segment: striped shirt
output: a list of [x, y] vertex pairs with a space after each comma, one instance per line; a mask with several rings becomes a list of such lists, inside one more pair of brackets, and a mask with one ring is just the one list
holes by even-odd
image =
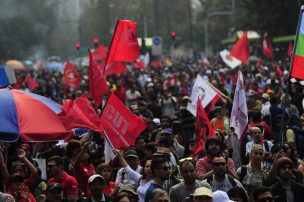
[[[209, 159], [207, 154], [206, 156], [200, 159], [196, 162], [196, 170], [197, 176], [199, 176], [208, 172], [212, 170], [213, 170], [212, 165], [212, 159]], [[233, 160], [230, 158], [229, 157], [227, 163], [230, 170], [235, 174], [235, 168]]]

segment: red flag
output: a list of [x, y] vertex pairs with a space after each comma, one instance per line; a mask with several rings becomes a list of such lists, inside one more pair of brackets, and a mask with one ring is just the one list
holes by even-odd
[[[121, 62], [113, 62], [105, 72], [104, 75], [106, 75], [117, 74], [122, 73], [127, 71], [127, 67]], [[103, 67], [102, 65], [105, 63], [102, 63], [101, 67]]]
[[204, 150], [204, 143], [207, 138], [214, 136], [216, 136], [216, 135], [209, 120], [207, 115], [199, 98], [198, 97], [197, 102], [196, 118], [195, 127], [195, 144], [194, 153], [195, 155], [199, 153]]
[[103, 130], [99, 118], [97, 114], [93, 108], [90, 102], [85, 96], [81, 96], [76, 100], [67, 100], [65, 104], [62, 107], [62, 112], [58, 115], [62, 121], [64, 125], [68, 130], [79, 127], [86, 128], [88, 128], [92, 130], [97, 131], [101, 133]]
[[145, 65], [143, 61], [141, 60], [138, 61], [134, 63], [133, 64], [134, 69], [135, 68], [144, 70], [145, 69]]
[[272, 52], [271, 40], [270, 42], [269, 36], [268, 38], [266, 34], [263, 39], [263, 45], [262, 43], [263, 47], [263, 53], [265, 57], [272, 57], [273, 53]]
[[35, 90], [38, 86], [37, 82], [31, 77], [33, 76], [27, 76], [23, 82], [24, 83], [26, 83], [31, 91]]
[[97, 64], [92, 57], [92, 54], [89, 50], [89, 91], [90, 95], [94, 101], [94, 105], [97, 107], [99, 106], [102, 100], [102, 97], [107, 93], [109, 89], [106, 81], [102, 73], [102, 70], [100, 66], [98, 65]]
[[116, 27], [115, 32], [113, 36], [109, 52], [106, 62], [104, 71], [106, 71], [114, 61], [121, 62], [134, 62], [139, 56], [140, 52], [140, 48], [137, 40], [136, 33], [136, 23], [128, 20], [118, 20]]
[[249, 64], [249, 58], [250, 54], [249, 50], [249, 46], [247, 34], [247, 31], [244, 31], [242, 36], [236, 43], [233, 47], [230, 53], [230, 55], [236, 58], [246, 64]]
[[76, 69], [72, 64], [68, 63], [67, 63], [65, 67], [62, 79], [62, 82], [67, 86], [71, 88], [77, 89], [79, 88], [81, 79], [80, 76], [79, 71], [78, 73]]
[[274, 63], [277, 73], [278, 78], [281, 82], [281, 79], [283, 75], [283, 74], [282, 70], [277, 62]]
[[287, 54], [290, 58], [292, 56], [293, 46], [293, 44], [291, 40], [288, 46]]
[[99, 47], [95, 49], [92, 53], [93, 59], [96, 61], [100, 61], [104, 59], [106, 59], [107, 55], [107, 48], [101, 45]]
[[120, 99], [113, 94], [111, 94], [107, 101], [100, 118], [102, 124], [108, 136], [114, 147], [114, 148], [118, 149], [124, 147], [134, 144], [135, 140], [141, 132], [145, 130], [147, 126], [143, 119], [133, 114], [120, 100]]

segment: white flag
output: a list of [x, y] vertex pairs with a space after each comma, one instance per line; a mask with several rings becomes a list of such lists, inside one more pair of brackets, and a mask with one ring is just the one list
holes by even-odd
[[194, 116], [196, 116], [197, 102], [198, 96], [201, 100], [202, 104], [204, 108], [218, 95], [217, 90], [215, 90], [215, 87], [211, 85], [208, 81], [204, 80], [200, 75], [197, 75], [197, 77], [193, 86], [191, 96], [189, 102], [187, 106], [187, 110], [191, 112]]
[[232, 111], [231, 113], [230, 126], [234, 128], [236, 135], [237, 133], [239, 140], [243, 133], [248, 123], [248, 112], [247, 108], [245, 91], [243, 81], [243, 76], [241, 72], [242, 71], [238, 71], [238, 78], [234, 95]]
[[107, 163], [107, 164], [111, 162], [111, 161], [117, 156], [113, 153], [112, 148], [108, 142], [109, 141], [105, 141], [104, 153], [105, 155], [105, 163]]
[[223, 60], [227, 65], [233, 69], [242, 63], [241, 61], [232, 56], [231, 56], [229, 51], [225, 49], [226, 50], [220, 51], [220, 55]]

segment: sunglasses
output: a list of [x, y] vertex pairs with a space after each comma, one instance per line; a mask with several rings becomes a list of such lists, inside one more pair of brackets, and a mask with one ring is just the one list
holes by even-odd
[[221, 166], [226, 166], [226, 163], [213, 163], [213, 165], [218, 167]]
[[266, 198], [262, 198], [257, 201], [261, 202], [273, 202], [274, 200], [274, 198], [272, 197], [264, 197]]

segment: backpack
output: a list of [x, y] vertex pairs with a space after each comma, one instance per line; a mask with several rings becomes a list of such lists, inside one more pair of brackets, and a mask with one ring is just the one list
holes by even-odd
[[[237, 184], [234, 179], [231, 175], [227, 174], [229, 182], [231, 183], [234, 188]], [[212, 175], [208, 177], [207, 178], [207, 182], [210, 186], [212, 183], [213, 179], [213, 175]]]
[[247, 173], [247, 166], [246, 165], [242, 165], [241, 168], [241, 172], [239, 181], [242, 183], [243, 180]]

